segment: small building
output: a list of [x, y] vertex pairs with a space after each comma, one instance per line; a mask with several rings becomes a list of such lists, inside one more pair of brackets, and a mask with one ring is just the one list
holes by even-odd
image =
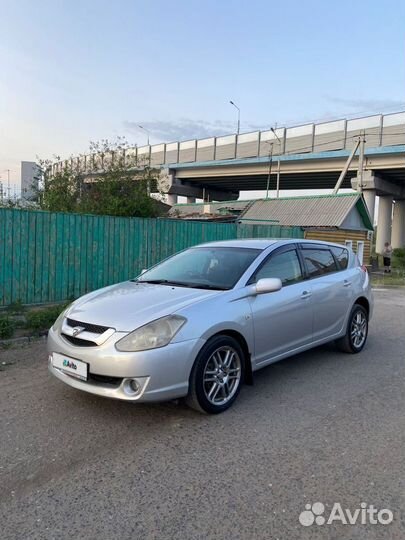
[[359, 192], [335, 194], [283, 197], [275, 199], [261, 199], [246, 201], [219, 202], [207, 204], [174, 205], [170, 212], [170, 216], [185, 219], [196, 219], [198, 215], [209, 214], [209, 217], [220, 214], [241, 224], [252, 225], [275, 225], [300, 227], [304, 232], [304, 238], [334, 242], [341, 244], [352, 242], [353, 249], [357, 252], [358, 242], [364, 242], [364, 260], [367, 264], [370, 259], [374, 228], [366, 205], [363, 197]]
[[38, 194], [39, 180], [41, 172], [38, 164], [34, 162], [26, 161], [21, 161], [21, 196], [22, 200], [27, 201], [33, 201], [37, 200]]
[[357, 193], [348, 193], [312, 196], [284, 197], [276, 199], [258, 200], [247, 207], [238, 220], [243, 223], [256, 224], [264, 224], [268, 222], [275, 222], [281, 225], [298, 226], [305, 230], [304, 238], [322, 240], [343, 244], [348, 241], [352, 241], [353, 249], [357, 252], [357, 242], [364, 241], [364, 261], [368, 262], [370, 258], [372, 241], [374, 228], [364, 200], [361, 194]]
[[231, 201], [196, 203], [190, 203], [176, 204], [172, 206], [169, 212], [169, 217], [190, 220], [202, 220], [206, 221], [211, 219], [216, 221], [221, 217], [225, 220], [234, 221], [256, 200], [233, 200]]

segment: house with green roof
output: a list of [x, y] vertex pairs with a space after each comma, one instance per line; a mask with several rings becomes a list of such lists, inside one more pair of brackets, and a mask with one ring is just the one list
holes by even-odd
[[372, 221], [362, 194], [358, 192], [349, 193], [287, 197], [241, 201], [186, 204], [178, 204], [173, 206], [169, 213], [170, 217], [177, 217], [181, 219], [201, 219], [216, 220], [221, 216], [242, 224], [255, 225], [276, 224], [282, 226], [295, 226], [303, 229], [305, 238], [336, 242], [343, 244], [351, 240], [355, 252], [358, 242], [364, 242], [364, 260], [368, 262], [371, 252], [371, 246], [374, 229]]

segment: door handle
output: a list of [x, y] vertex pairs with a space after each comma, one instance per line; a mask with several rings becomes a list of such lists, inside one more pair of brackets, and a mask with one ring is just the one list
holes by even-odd
[[306, 299], [311, 297], [312, 293], [309, 291], [303, 291], [301, 295], [301, 299]]
[[353, 284], [349, 281], [347, 280], [344, 280], [344, 287], [349, 287]]

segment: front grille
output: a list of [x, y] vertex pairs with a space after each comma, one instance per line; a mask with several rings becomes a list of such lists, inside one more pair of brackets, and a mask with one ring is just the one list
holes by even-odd
[[86, 323], [67, 318], [67, 322], [68, 326], [73, 327], [81, 327], [85, 329], [85, 331], [92, 333], [98, 334], [102, 334], [109, 329], [109, 327]]
[[62, 336], [73, 345], [84, 347], [90, 347], [97, 346], [96, 342], [81, 339], [76, 337], [70, 336], [63, 333], [62, 332]]
[[119, 386], [121, 383], [123, 379], [118, 377], [106, 376], [89, 373], [88, 378], [90, 380], [91, 380], [105, 384], [109, 384], [115, 386]]

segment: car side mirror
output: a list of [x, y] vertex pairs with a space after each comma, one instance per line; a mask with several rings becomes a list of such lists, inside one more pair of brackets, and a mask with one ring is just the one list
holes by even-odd
[[280, 278], [263, 278], [256, 281], [255, 288], [256, 294], [262, 294], [274, 292], [281, 290], [282, 286], [282, 282]]

